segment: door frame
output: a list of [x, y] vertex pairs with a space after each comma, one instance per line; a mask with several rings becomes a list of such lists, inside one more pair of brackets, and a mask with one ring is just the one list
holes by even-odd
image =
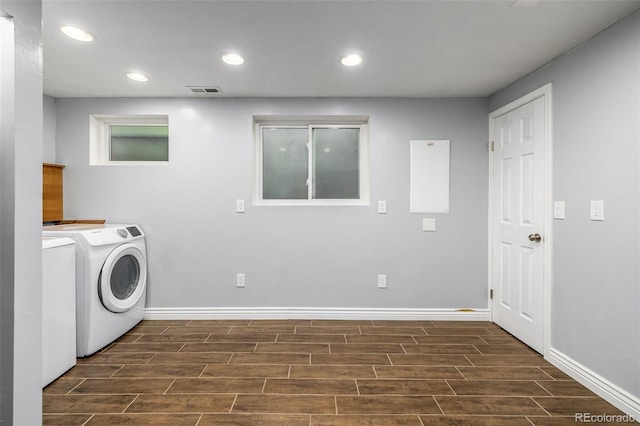
[[495, 118], [518, 108], [539, 98], [544, 98], [545, 111], [544, 162], [544, 191], [543, 202], [544, 206], [543, 225], [544, 246], [543, 267], [543, 334], [543, 355], [546, 359], [549, 353], [550, 343], [551, 309], [551, 293], [553, 273], [552, 257], [553, 242], [552, 227], [553, 215], [553, 182], [552, 178], [553, 164], [552, 150], [553, 146], [552, 95], [552, 82], [541, 87], [513, 101], [489, 114], [489, 164], [488, 237], [488, 304], [491, 322], [493, 319], [493, 301], [491, 297], [491, 291], [494, 287], [493, 278], [493, 237], [494, 231], [493, 226], [494, 202], [493, 191], [494, 187], [493, 170], [494, 161], [491, 146], [493, 139], [493, 123]]

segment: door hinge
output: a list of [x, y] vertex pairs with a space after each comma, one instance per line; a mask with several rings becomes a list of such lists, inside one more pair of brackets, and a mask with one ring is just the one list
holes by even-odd
[[494, 150], [494, 141], [490, 141], [489, 148], [492, 153]]
[[493, 298], [493, 289], [490, 289], [489, 294], [490, 299], [492, 300]]

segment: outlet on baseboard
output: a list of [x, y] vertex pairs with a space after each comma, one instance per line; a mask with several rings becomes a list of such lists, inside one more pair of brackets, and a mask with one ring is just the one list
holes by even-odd
[[378, 288], [383, 289], [387, 288], [387, 276], [385, 275], [378, 275]]
[[239, 273], [237, 274], [236, 283], [236, 287], [240, 288], [244, 288], [245, 286], [245, 274], [243, 273]]

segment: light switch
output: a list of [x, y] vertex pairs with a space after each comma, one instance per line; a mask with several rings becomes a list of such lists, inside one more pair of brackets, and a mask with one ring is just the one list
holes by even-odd
[[378, 214], [386, 214], [387, 212], [387, 204], [385, 200], [381, 200], [379, 201], [378, 202]]
[[243, 273], [238, 273], [237, 276], [236, 283], [236, 287], [240, 288], [244, 288], [245, 286], [245, 274]]
[[592, 200], [590, 203], [590, 219], [593, 221], [604, 221], [604, 201], [602, 200]]
[[387, 288], [387, 276], [385, 275], [378, 275], [378, 288], [383, 289]]
[[425, 218], [424, 220], [423, 218], [422, 230], [425, 232], [432, 232], [436, 231], [436, 219], [434, 218]]
[[553, 204], [553, 209], [554, 207], [553, 214], [553, 218], [556, 219], [565, 219], [565, 202], [563, 201], [555, 201]]
[[245, 203], [243, 199], [237, 199], [236, 202], [236, 212], [239, 213], [244, 213], [245, 211]]

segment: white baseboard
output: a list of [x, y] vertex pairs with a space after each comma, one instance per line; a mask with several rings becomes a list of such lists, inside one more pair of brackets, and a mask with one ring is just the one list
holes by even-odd
[[490, 321], [489, 309], [468, 310], [446, 309], [413, 309], [391, 308], [323, 308], [309, 307], [299, 308], [277, 307], [248, 307], [172, 308], [153, 308], [147, 307], [145, 311], [144, 319], [155, 320], [244, 319], [320, 319], [353, 320], [361, 319], [366, 320], [443, 320]]
[[583, 385], [619, 409], [635, 419], [640, 421], [640, 399], [619, 387], [593, 371], [566, 355], [551, 347], [548, 355], [545, 359]]

